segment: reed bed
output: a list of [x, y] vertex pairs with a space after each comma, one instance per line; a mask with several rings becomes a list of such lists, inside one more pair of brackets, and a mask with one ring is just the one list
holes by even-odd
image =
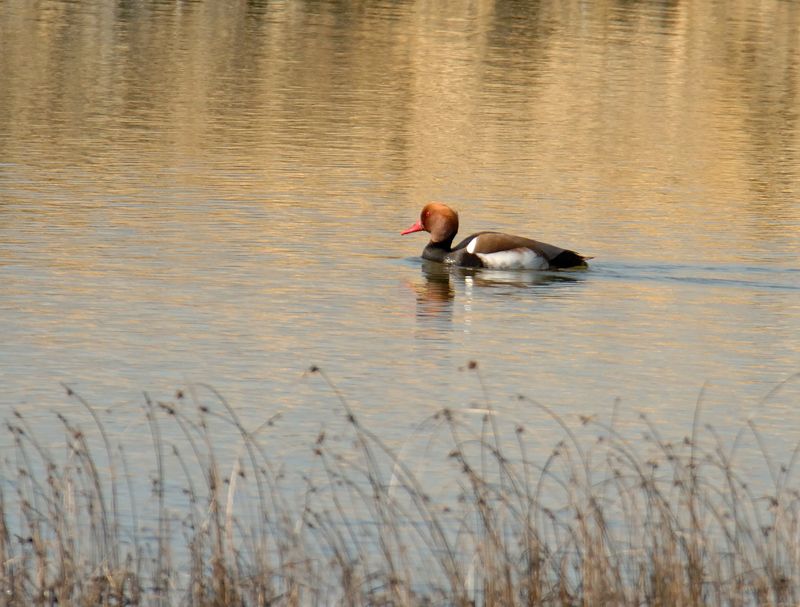
[[[468, 424], [459, 410], [443, 409], [428, 421], [448, 442], [441, 462], [451, 489], [432, 492], [442, 475], [433, 478], [363, 425], [345, 397], [319, 368], [308, 371], [321, 379], [340, 401], [349, 438], [346, 450], [321, 432], [310, 448], [316, 471], [305, 476], [299, 500], [287, 497], [282, 466], [262, 433], [263, 427], [246, 429], [235, 409], [216, 393], [213, 404], [200, 404], [180, 391], [170, 403], [144, 399], [144, 414], [153, 450], [152, 464], [144, 474], [113, 441], [101, 417], [89, 403], [66, 386], [67, 395], [90, 414], [91, 433], [62, 415], [63, 445], [44, 445], [25, 416], [16, 411], [5, 423], [14, 445], [5, 455], [0, 493], [0, 606], [84, 605], [88, 606], [439, 605], [467, 606], [680, 605], [797, 605], [800, 601], [800, 494], [791, 480], [800, 447], [781, 466], [772, 460], [757, 427], [749, 422], [729, 445], [696, 418], [690, 437], [671, 443], [644, 417], [647, 436], [635, 441], [619, 432], [614, 424], [583, 417], [577, 429], [546, 407], [520, 396], [562, 430], [545, 456], [528, 452], [533, 428], [501, 429], [485, 390], [477, 424]], [[737, 463], [737, 447], [746, 435], [760, 445], [769, 490], [754, 490], [752, 472]], [[240, 458], [221, 458], [211, 421], [232, 426], [241, 441]], [[162, 438], [167, 424], [174, 425], [183, 439], [178, 446]], [[150, 486], [144, 497], [133, 484], [146, 475]], [[481, 378], [476, 363], [467, 367]]]

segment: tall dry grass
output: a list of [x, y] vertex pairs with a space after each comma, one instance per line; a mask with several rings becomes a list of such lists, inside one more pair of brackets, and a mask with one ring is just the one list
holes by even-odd
[[[343, 395], [319, 368], [311, 368], [339, 398], [351, 440], [343, 451], [322, 432], [311, 446], [318, 475], [306, 474], [300, 501], [289, 499], [281, 485], [284, 473], [262, 432], [265, 426], [247, 429], [234, 409], [217, 393], [213, 405], [198, 404], [179, 391], [173, 402], [143, 402], [153, 459], [149, 495], [142, 496], [133, 484], [144, 474], [111, 439], [96, 409], [67, 387], [67, 394], [90, 414], [92, 435], [62, 415], [64, 442], [56, 447], [42, 443], [26, 417], [17, 411], [5, 422], [14, 446], [5, 456], [0, 498], [0, 606], [129, 605], [251, 606], [261, 605], [618, 605], [622, 606], [795, 605], [800, 601], [800, 495], [792, 479], [800, 446], [782, 466], [772, 460], [763, 437], [751, 422], [728, 446], [696, 417], [690, 437], [671, 443], [644, 417], [649, 436], [635, 442], [610, 424], [583, 417], [581, 429], [572, 426], [547, 407], [520, 396], [543, 413], [563, 433], [546, 456], [529, 453], [533, 430], [519, 426], [509, 433], [500, 428], [485, 389], [478, 427], [466, 423], [460, 411], [443, 409], [427, 422], [447, 437], [448, 490], [431, 491], [440, 481], [392, 450], [360, 420]], [[747, 433], [757, 441], [770, 476], [767, 493], [754, 491], [750, 472], [736, 461], [739, 443]], [[211, 422], [221, 421], [234, 428], [241, 441], [241, 458], [221, 458]], [[166, 424], [183, 437], [179, 447], [163, 439]]]

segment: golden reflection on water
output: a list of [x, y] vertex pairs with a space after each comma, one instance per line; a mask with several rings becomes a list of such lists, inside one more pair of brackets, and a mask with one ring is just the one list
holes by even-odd
[[[17, 395], [29, 392], [45, 372], [94, 380], [120, 372], [135, 386], [165, 372], [164, 383], [189, 379], [265, 381], [290, 401], [297, 388], [284, 379], [310, 362], [329, 364], [366, 402], [375, 395], [425, 413], [429, 406], [398, 386], [438, 382], [458, 401], [471, 391], [448, 374], [468, 357], [481, 357], [503, 383], [575, 406], [624, 387], [649, 407], [681, 408], [708, 377], [722, 378], [721, 401], [753, 385], [750, 399], [797, 367], [798, 355], [797, 255], [800, 250], [799, 5], [791, 2], [472, 2], [466, 3], [322, 2], [75, 2], [6, 0], [0, 9], [0, 270], [5, 274], [0, 306], [7, 308]], [[396, 236], [428, 199], [444, 199], [461, 209], [463, 233], [488, 227], [517, 232], [596, 256], [590, 272], [566, 277], [441, 273], [411, 262], [425, 243]], [[224, 386], [247, 402], [251, 387]]]
[[[337, 173], [389, 174], [416, 201], [444, 192], [437, 182], [447, 180], [446, 194], [458, 198], [474, 196], [473, 172], [503, 171], [507, 175], [505, 191], [494, 194], [498, 202], [529, 187], [532, 175], [547, 185], [562, 180], [560, 191], [570, 199], [598, 192], [597, 181], [605, 185], [615, 205], [648, 204], [637, 194], [667, 188], [727, 192], [726, 211], [732, 202], [796, 191], [798, 158], [798, 8], [792, 3], [644, 3], [633, 6], [615, 3], [473, 3], [455, 8], [432, 5], [369, 3], [360, 9], [336, 3], [140, 4], [46, 2], [41, 5], [18, 1], [5, 3], [0, 66], [6, 84], [0, 96], [6, 157], [29, 151], [32, 141], [52, 152], [39, 159], [106, 177], [109, 166], [139, 169], [199, 161], [190, 183], [199, 188], [208, 183], [204, 171], [223, 159], [227, 171], [213, 171], [213, 184], [235, 195], [256, 195], [263, 178], [293, 176], [320, 193]], [[308, 172], [325, 153], [326, 173]], [[452, 192], [460, 177], [465, 180], [463, 191]], [[370, 153], [348, 158], [353, 150]]]

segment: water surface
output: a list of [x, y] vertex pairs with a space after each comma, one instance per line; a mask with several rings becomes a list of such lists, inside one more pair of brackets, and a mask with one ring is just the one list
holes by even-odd
[[[282, 411], [273, 440], [282, 453], [306, 452], [317, 430], [341, 418], [336, 398], [318, 377], [303, 373], [312, 363], [325, 369], [364, 421], [397, 447], [435, 410], [486, 404], [477, 375], [461, 368], [476, 359], [492, 404], [501, 417], [541, 429], [554, 425], [543, 411], [514, 397], [524, 393], [575, 423], [581, 414], [609, 417], [618, 398], [620, 423], [634, 424], [642, 411], [670, 436], [687, 435], [703, 386], [702, 417], [728, 437], [754, 418], [782, 457], [797, 439], [799, 382], [794, 380], [763, 403], [770, 390], [800, 370], [800, 36], [800, 6], [790, 2], [475, 2], [471, 3], [319, 2], [74, 2], [5, 0], [0, 7], [0, 356], [3, 417], [15, 407], [42, 419], [55, 410], [85, 416], [58, 384], [65, 381], [105, 412], [117, 435], [147, 437], [142, 391], [164, 400], [193, 383], [208, 382], [228, 398], [251, 427]], [[566, 273], [451, 272], [419, 260], [424, 237], [398, 235], [433, 198], [459, 209], [463, 234], [480, 229], [510, 230], [595, 257], [589, 270]], [[544, 432], [531, 439], [550, 449], [554, 435]]]

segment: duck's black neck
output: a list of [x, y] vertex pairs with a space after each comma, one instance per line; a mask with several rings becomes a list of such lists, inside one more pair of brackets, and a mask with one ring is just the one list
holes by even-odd
[[451, 238], [438, 242], [430, 241], [425, 248], [422, 255], [423, 259], [439, 262], [443, 262], [445, 258], [451, 251], [451, 247], [454, 236], [449, 237]]

